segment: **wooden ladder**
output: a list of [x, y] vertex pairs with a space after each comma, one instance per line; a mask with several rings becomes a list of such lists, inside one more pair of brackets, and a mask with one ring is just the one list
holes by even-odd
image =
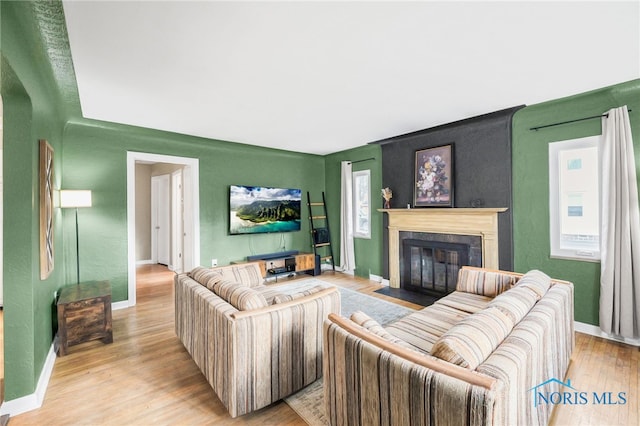
[[[333, 272], [335, 267], [328, 217], [326, 204], [325, 193], [322, 191], [322, 202], [312, 202], [309, 192], [307, 192], [307, 202], [309, 213], [311, 241], [315, 257], [320, 256], [321, 263], [325, 261], [330, 260]], [[322, 214], [318, 214], [319, 207], [322, 207]]]

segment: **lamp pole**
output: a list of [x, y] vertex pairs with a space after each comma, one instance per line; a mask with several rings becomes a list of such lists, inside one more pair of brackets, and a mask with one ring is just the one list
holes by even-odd
[[80, 284], [79, 248], [79, 231], [78, 208], [81, 207], [91, 207], [92, 203], [91, 198], [91, 190], [60, 190], [60, 208], [75, 208], [75, 219], [76, 241], [76, 262], [77, 284]]
[[78, 216], [78, 207], [76, 207], [75, 210], [75, 216], [76, 238], [76, 249], [77, 271], [77, 284], [79, 285], [80, 281], [80, 277], [79, 256], [79, 237]]

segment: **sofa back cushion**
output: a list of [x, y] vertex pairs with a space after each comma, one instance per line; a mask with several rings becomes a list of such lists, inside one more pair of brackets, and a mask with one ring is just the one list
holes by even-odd
[[215, 285], [222, 280], [222, 275], [211, 269], [198, 266], [191, 271], [188, 275], [193, 279], [209, 289], [212, 290]]
[[232, 281], [222, 280], [213, 287], [213, 292], [229, 303], [237, 309], [243, 311], [256, 309], [268, 306], [266, 299], [257, 291], [253, 289]]
[[249, 287], [256, 287], [262, 285], [264, 281], [259, 267], [257, 263], [246, 263], [248, 264], [232, 265], [232, 266], [223, 268], [223, 277], [242, 284]]
[[464, 292], [478, 294], [490, 297], [494, 297], [503, 292], [509, 289], [518, 281], [516, 276], [499, 272], [470, 267], [464, 267], [459, 270], [456, 290]]
[[544, 273], [538, 270], [531, 270], [521, 277], [518, 281], [516, 285], [519, 287], [530, 289], [532, 291], [537, 295], [538, 300], [544, 296], [549, 288], [551, 284], [551, 278]]
[[211, 269], [207, 268], [203, 268], [202, 266], [196, 266], [192, 271], [187, 274], [192, 278], [204, 286], [206, 287], [210, 280], [211, 282], [209, 289], [210, 290], [213, 285], [221, 279], [220, 275]]
[[442, 335], [434, 344], [431, 351], [431, 355], [451, 363], [473, 370], [485, 360], [505, 338], [513, 328], [514, 322], [497, 307], [489, 307], [461, 320]]
[[537, 302], [538, 298], [536, 293], [530, 289], [516, 285], [515, 287], [504, 292], [494, 298], [486, 307], [495, 307], [501, 310], [506, 315], [510, 317], [515, 324], [519, 323]]
[[208, 280], [217, 275], [222, 280], [232, 281], [241, 284], [246, 287], [257, 287], [262, 285], [264, 281], [258, 263], [250, 263], [234, 265], [223, 266], [215, 268], [207, 268], [200, 266], [193, 269], [188, 275], [205, 286]]

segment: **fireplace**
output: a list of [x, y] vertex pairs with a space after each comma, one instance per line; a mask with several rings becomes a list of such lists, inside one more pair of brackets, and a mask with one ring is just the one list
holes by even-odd
[[419, 292], [438, 297], [443, 297], [455, 289], [459, 268], [466, 265], [481, 266], [482, 241], [480, 237], [476, 236], [413, 232], [400, 232], [401, 245], [400, 250], [400, 287], [406, 290]]
[[[382, 209], [388, 216], [389, 254], [389, 273], [390, 287], [398, 288], [402, 286], [401, 270], [411, 270], [411, 260], [409, 266], [404, 266], [404, 261], [400, 252], [404, 252], [403, 239], [409, 239], [424, 241], [423, 233], [440, 235], [434, 243], [449, 243], [453, 244], [450, 248], [440, 252], [441, 247], [435, 247], [436, 269], [453, 269], [444, 262], [439, 259], [453, 259], [454, 254], [445, 254], [449, 251], [455, 251], [459, 261], [460, 254], [457, 250], [456, 244], [469, 245], [469, 264], [498, 270], [498, 213], [503, 212], [507, 208], [449, 208], [417, 209]], [[444, 287], [449, 290], [455, 286], [454, 276], [447, 276], [446, 283], [440, 275], [435, 284], [436, 288]], [[418, 260], [413, 260], [417, 264], [430, 257], [421, 255]], [[420, 268], [422, 276], [428, 273], [429, 269]], [[425, 250], [421, 241], [416, 250]]]

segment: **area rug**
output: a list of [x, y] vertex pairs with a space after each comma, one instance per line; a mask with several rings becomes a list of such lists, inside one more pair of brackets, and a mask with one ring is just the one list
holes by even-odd
[[[349, 317], [355, 311], [360, 310], [364, 312], [372, 318], [384, 325], [392, 322], [414, 311], [413, 310], [387, 301], [370, 296], [345, 288], [339, 288], [341, 295], [341, 316]], [[284, 399], [287, 404], [308, 424], [312, 426], [325, 426], [329, 424], [325, 414], [322, 380], [321, 378], [295, 394]], [[322, 281], [316, 279], [306, 281]]]
[[[363, 311], [379, 323], [385, 325], [405, 316], [415, 310], [378, 298], [374, 297], [352, 290], [346, 288], [338, 287], [341, 294], [341, 315], [347, 317], [357, 310]], [[334, 285], [316, 278], [308, 278], [310, 279], [297, 280], [283, 283], [271, 284], [269, 286], [285, 294], [300, 292], [319, 285], [329, 287]]]

